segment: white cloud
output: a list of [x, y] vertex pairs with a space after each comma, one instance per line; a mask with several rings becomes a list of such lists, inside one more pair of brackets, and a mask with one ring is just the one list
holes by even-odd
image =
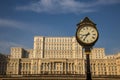
[[[19, 21], [8, 19], [0, 19], [0, 29], [2, 29], [2, 27], [6, 27], [6, 30], [9, 26], [10, 28], [14, 28], [24, 31], [22, 30], [29, 31], [30, 31], [31, 34], [31, 32], [34, 33], [33, 28], [32, 30], [32, 26], [29, 25], [31, 24], [27, 24]], [[10, 52], [10, 48], [13, 47], [19, 47], [28, 48], [25, 46], [14, 42], [10, 42], [6, 40], [4, 42], [4, 39], [0, 38], [0, 52], [3, 53], [9, 53]], [[7, 36], [4, 34], [0, 34], [0, 36], [5, 36], [3, 37]], [[8, 31], [4, 32], [2, 33], [8, 33], [6, 32]], [[14, 38], [16, 38], [15, 36]], [[13, 34], [13, 36], [14, 36], [14, 35]], [[19, 35], [18, 34], [18, 36], [19, 36]], [[12, 38], [12, 37], [11, 36], [11, 38]]]
[[105, 5], [104, 4], [106, 5], [115, 4], [116, 4], [120, 3], [120, 0], [97, 0], [97, 4]]
[[116, 53], [120, 52], [120, 47], [119, 46], [115, 48], [110, 49], [112, 50], [111, 51], [112, 53]]
[[9, 27], [18, 29], [24, 31], [28, 31], [34, 33], [35, 33], [34, 29], [34, 25], [33, 25], [29, 23], [30, 24], [23, 22], [10, 19], [0, 19], [0, 28], [3, 27], [7, 27], [5, 28]]
[[0, 27], [4, 26], [5, 27], [11, 27], [21, 29], [23, 29], [23, 27], [27, 26], [27, 25], [18, 21], [6, 19], [0, 19]]
[[85, 2], [81, 2], [80, 0], [40, 0], [37, 2], [31, 3], [27, 5], [19, 6], [16, 7], [17, 10], [34, 11], [32, 12], [43, 13], [41, 12], [48, 13], [82, 13], [91, 12], [95, 11], [97, 6], [107, 5], [120, 3], [120, 0], [94, 0], [87, 2], [83, 1]]
[[14, 42], [2, 41], [0, 41], [0, 52], [3, 53], [9, 53], [10, 52], [10, 48], [13, 47], [17, 47], [28, 48], [26, 46], [18, 44]]
[[[0, 29], [2, 29], [2, 27], [6, 27], [6, 30], [9, 26], [11, 28], [15, 28], [22, 31], [28, 32], [34, 34], [42, 34], [46, 35], [48, 34], [55, 35], [50, 33], [51, 32], [55, 32], [55, 33], [60, 31], [56, 28], [54, 28], [50, 25], [38, 23], [38, 24], [31, 23], [21, 22], [23, 21], [18, 21], [10, 19], [0, 19]], [[8, 31], [4, 32], [4, 33], [8, 33], [6, 32]]]

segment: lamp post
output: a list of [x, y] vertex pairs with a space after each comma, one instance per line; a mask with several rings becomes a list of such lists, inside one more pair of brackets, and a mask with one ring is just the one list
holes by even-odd
[[91, 76], [90, 65], [90, 60], [89, 56], [92, 48], [98, 39], [99, 35], [98, 31], [96, 27], [96, 24], [91, 21], [88, 17], [85, 17], [84, 20], [77, 24], [76, 37], [77, 42], [81, 45], [84, 50], [84, 51], [86, 54], [86, 80], [92, 80]]

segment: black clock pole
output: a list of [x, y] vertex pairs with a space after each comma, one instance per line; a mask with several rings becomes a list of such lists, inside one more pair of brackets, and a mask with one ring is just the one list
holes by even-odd
[[89, 57], [91, 50], [91, 48], [87, 47], [85, 47], [86, 59], [86, 80], [92, 80], [91, 77], [91, 71], [90, 68], [91, 70], [90, 63], [90, 57]]

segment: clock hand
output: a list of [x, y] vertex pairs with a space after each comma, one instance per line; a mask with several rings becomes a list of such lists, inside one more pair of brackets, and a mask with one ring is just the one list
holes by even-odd
[[[83, 39], [83, 41], [84, 41], [87, 34], [79, 34], [81, 35], [81, 39]], [[85, 36], [85, 37], [84, 38], [84, 36]]]
[[85, 41], [85, 39], [86, 39], [88, 35], [90, 35], [89, 31], [88, 33], [83, 36], [85, 36], [83, 40]]
[[85, 34], [80, 34], [82, 37], [87, 35], [89, 33]]

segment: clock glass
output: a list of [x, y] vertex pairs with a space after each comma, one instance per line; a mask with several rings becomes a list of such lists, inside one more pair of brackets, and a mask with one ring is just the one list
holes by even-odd
[[86, 27], [79, 28], [77, 34], [78, 37], [80, 41], [82, 41], [84, 43], [89, 44], [94, 42], [94, 40], [95, 42], [98, 36], [98, 33], [96, 29], [94, 27], [88, 26], [84, 26]]

